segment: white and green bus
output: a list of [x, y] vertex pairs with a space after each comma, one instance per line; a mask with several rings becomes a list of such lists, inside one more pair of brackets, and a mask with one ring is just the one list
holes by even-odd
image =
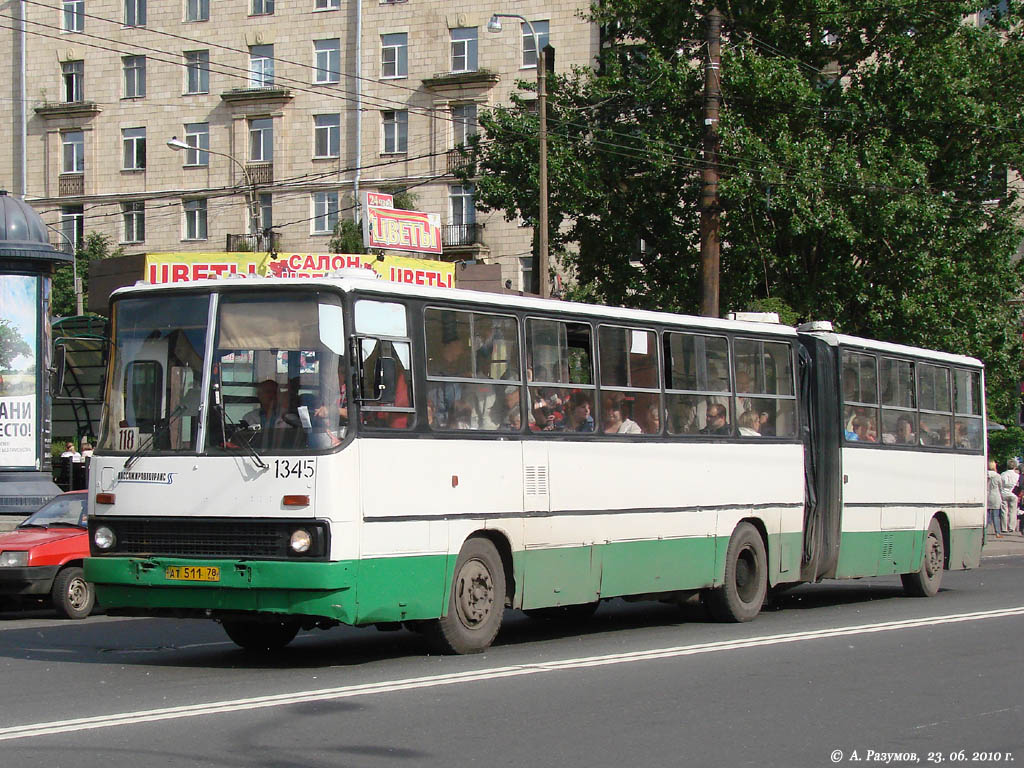
[[121, 288], [111, 299], [111, 349], [101, 438], [91, 462], [89, 579], [110, 614], [214, 618], [243, 648], [268, 649], [288, 644], [300, 628], [406, 624], [444, 652], [480, 652], [493, 642], [507, 607], [541, 617], [583, 618], [608, 598], [680, 601], [699, 593], [714, 616], [730, 622], [754, 619], [771, 590], [824, 579], [900, 574], [909, 593], [934, 595], [944, 570], [978, 565], [985, 514], [983, 369], [976, 359], [839, 335], [826, 322], [793, 329], [758, 317], [723, 320], [392, 283], [342, 273], [325, 279], [254, 278]]

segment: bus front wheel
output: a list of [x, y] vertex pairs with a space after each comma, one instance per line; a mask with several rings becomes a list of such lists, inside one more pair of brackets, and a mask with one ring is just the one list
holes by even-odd
[[931, 597], [938, 593], [941, 583], [945, 558], [944, 545], [941, 525], [937, 519], [933, 518], [930, 523], [925, 542], [924, 551], [920, 568], [916, 573], [902, 574], [901, 579], [904, 589], [909, 595], [919, 597]]
[[495, 546], [485, 538], [475, 537], [467, 540], [456, 562], [448, 606], [447, 615], [423, 625], [425, 635], [432, 648], [446, 654], [466, 654], [482, 652], [490, 646], [497, 634], [503, 618], [505, 602], [505, 580], [503, 564]]
[[262, 653], [272, 652], [282, 649], [294, 639], [299, 629], [299, 623], [285, 619], [265, 620], [243, 618], [226, 618], [221, 620], [222, 625], [229, 638], [237, 645], [247, 651]]
[[754, 619], [761, 610], [767, 594], [767, 560], [764, 543], [757, 529], [750, 522], [741, 522], [732, 533], [727, 550], [723, 585], [705, 591], [704, 601], [713, 618], [725, 622], [745, 622]]

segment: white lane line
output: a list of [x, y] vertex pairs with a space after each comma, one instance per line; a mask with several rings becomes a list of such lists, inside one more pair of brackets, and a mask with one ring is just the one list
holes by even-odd
[[1024, 606], [1012, 608], [782, 634], [606, 655], [586, 657], [465, 672], [379, 682], [207, 703], [0, 728], [0, 741], [19, 739], [71, 732], [273, 707], [443, 686], [535, 674], [751, 648], [837, 637], [858, 635], [1024, 615]]

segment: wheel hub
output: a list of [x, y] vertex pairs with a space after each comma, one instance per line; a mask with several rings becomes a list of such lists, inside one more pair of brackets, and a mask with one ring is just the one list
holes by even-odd
[[494, 601], [494, 589], [490, 573], [482, 563], [474, 560], [466, 563], [460, 572], [457, 596], [457, 606], [460, 615], [467, 626], [476, 626], [484, 622], [490, 614]]

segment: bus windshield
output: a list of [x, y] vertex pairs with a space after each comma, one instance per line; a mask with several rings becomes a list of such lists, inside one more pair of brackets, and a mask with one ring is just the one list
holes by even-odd
[[[258, 292], [161, 296], [158, 300], [143, 298], [121, 299], [114, 304], [112, 368], [107, 395], [108, 406], [99, 447], [110, 452], [170, 454], [262, 452], [281, 453], [327, 450], [341, 443], [347, 424], [346, 373], [341, 298], [324, 292]], [[213, 344], [208, 391], [202, 392], [208, 342]], [[208, 330], [211, 300], [216, 306], [214, 332]], [[205, 430], [199, 427], [205, 412]]]

